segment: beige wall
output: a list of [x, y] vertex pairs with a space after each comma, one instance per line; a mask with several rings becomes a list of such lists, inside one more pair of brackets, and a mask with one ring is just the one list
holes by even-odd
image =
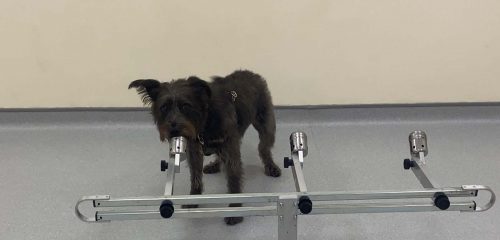
[[0, 107], [80, 107], [141, 106], [139, 97], [126, 87], [130, 81], [139, 78], [157, 78], [165, 80], [194, 74], [205, 77], [230, 73], [234, 69], [245, 68], [253, 70], [267, 78], [277, 105], [443, 102], [486, 101], [500, 101], [500, 1], [427, 0], [423, 1], [352, 0], [338, 1], [196, 1], [130, 0], [99, 1], [95, 0], [0, 0]]

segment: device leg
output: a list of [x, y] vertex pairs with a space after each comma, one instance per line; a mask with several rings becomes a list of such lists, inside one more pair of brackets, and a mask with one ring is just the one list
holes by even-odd
[[303, 159], [303, 151], [299, 151], [297, 154], [293, 154], [292, 156], [293, 164], [292, 171], [295, 183], [297, 193], [298, 192], [307, 192], [307, 188], [302, 170], [302, 164], [300, 164], [300, 159]]
[[167, 181], [165, 187], [164, 195], [169, 196], [173, 195], [174, 187], [175, 174], [180, 172], [180, 162], [186, 159], [186, 145], [187, 140], [183, 137], [174, 137], [169, 140], [170, 149], [170, 153], [169, 158], [168, 165], [164, 166], [162, 163], [162, 171], [164, 171], [167, 166]]
[[278, 207], [278, 240], [297, 240], [297, 195], [284, 195], [279, 197], [278, 204], [277, 209]]
[[424, 165], [414, 160], [412, 160], [416, 163], [414, 163], [412, 168], [411, 168], [414, 174], [417, 178], [421, 184], [424, 188], [434, 188], [434, 186], [432, 182], [428, 177], [426, 174], [424, 169], [425, 169]]
[[176, 168], [175, 164], [176, 158], [179, 158], [179, 155], [174, 155], [176, 156], [171, 156], [169, 159], [167, 173], [167, 182], [166, 182], [164, 194], [165, 196], [169, 196], [173, 195], [174, 187], [175, 173]]

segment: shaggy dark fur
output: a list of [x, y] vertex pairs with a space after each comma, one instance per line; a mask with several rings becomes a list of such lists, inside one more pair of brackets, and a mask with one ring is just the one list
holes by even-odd
[[[194, 76], [162, 83], [153, 79], [146, 79], [136, 80], [129, 84], [129, 88], [136, 88], [144, 103], [151, 105], [151, 111], [158, 129], [161, 142], [176, 136], [185, 136], [188, 140], [189, 163], [191, 178], [191, 194], [201, 194], [203, 189], [202, 178], [202, 172], [207, 174], [220, 172], [221, 164], [225, 164], [227, 178], [227, 185], [229, 193], [241, 193], [242, 177], [243, 173], [240, 150], [241, 139], [251, 123], [259, 133], [260, 142], [258, 146], [259, 154], [264, 165], [265, 175], [276, 177], [281, 176], [281, 169], [273, 162], [271, 150], [274, 144], [276, 127], [271, 96], [264, 79], [258, 75], [248, 71], [237, 71], [225, 77], [214, 77], [212, 82], [206, 82]], [[216, 154], [217, 159], [203, 168], [203, 154], [207, 155]], [[225, 222], [231, 226], [242, 221], [243, 217], [225, 217]], [[241, 204], [229, 204], [234, 207], [241, 206]]]

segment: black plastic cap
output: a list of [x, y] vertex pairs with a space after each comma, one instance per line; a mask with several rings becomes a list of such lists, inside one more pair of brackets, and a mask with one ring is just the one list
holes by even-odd
[[414, 162], [412, 160], [408, 159], [404, 159], [403, 166], [405, 170], [407, 170], [411, 168], [412, 167], [414, 167]]
[[312, 210], [312, 201], [307, 196], [303, 196], [299, 198], [299, 200], [298, 207], [301, 213], [304, 214], [309, 214]]
[[435, 206], [442, 210], [445, 210], [449, 208], [450, 206], [450, 202], [448, 197], [443, 193], [436, 193], [434, 198], [434, 202]]
[[166, 200], [164, 201], [163, 201], [159, 208], [160, 214], [163, 218], [169, 218], [173, 215], [174, 211], [174, 207], [171, 201], [167, 200]]
[[168, 169], [168, 162], [165, 160], [161, 160], [161, 171], [166, 171], [164, 170]]
[[284, 168], [287, 168], [294, 165], [293, 163], [293, 159], [292, 159], [288, 157], [284, 157]]

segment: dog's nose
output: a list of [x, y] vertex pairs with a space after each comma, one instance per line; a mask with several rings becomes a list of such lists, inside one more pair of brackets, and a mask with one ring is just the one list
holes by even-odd
[[180, 131], [176, 129], [172, 129], [170, 132], [170, 137], [179, 137], [180, 135]]
[[178, 126], [177, 122], [173, 121], [171, 122], [170, 123], [170, 135], [171, 137], [175, 137], [179, 136], [180, 132], [179, 125]]

